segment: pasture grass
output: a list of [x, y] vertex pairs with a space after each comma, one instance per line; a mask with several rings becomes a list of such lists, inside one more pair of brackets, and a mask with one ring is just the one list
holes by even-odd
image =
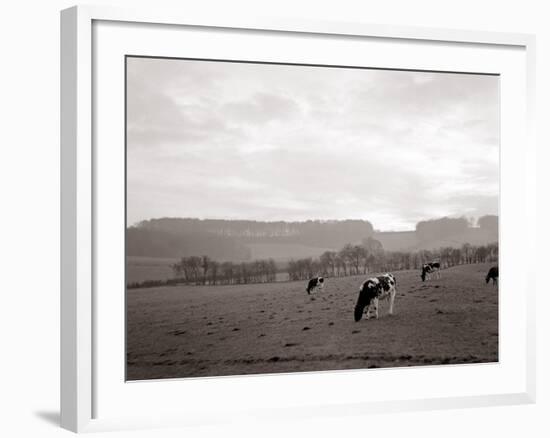
[[442, 279], [421, 282], [419, 271], [396, 271], [397, 293], [393, 317], [387, 314], [388, 302], [381, 302], [379, 319], [354, 322], [353, 311], [359, 288], [365, 276], [327, 278], [324, 291], [308, 297], [304, 281], [279, 283], [221, 286], [177, 286], [127, 290], [127, 376], [129, 380], [351, 369], [491, 362], [498, 362], [498, 289], [483, 280], [491, 264], [460, 265], [442, 271]]

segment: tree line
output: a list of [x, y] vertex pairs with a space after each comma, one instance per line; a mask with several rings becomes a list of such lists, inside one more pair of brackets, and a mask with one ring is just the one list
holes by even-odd
[[439, 261], [443, 269], [457, 265], [490, 262], [498, 262], [498, 242], [485, 245], [472, 245], [467, 243], [458, 248], [452, 247], [443, 247], [438, 250], [402, 251], [385, 251], [379, 241], [370, 237], [355, 245], [347, 244], [339, 251], [326, 251], [317, 258], [310, 257], [290, 260], [286, 266], [279, 268], [273, 259], [261, 259], [250, 262], [218, 262], [207, 256], [193, 256], [183, 257], [171, 266], [175, 277], [164, 281], [160, 280], [129, 284], [128, 288], [148, 287], [164, 285], [185, 284], [203, 285], [268, 283], [277, 281], [277, 273], [286, 273], [289, 281], [306, 280], [315, 276], [334, 277], [357, 275], [365, 275], [375, 272], [390, 272], [403, 270], [420, 269], [423, 263]]
[[[188, 251], [184, 255], [206, 254], [218, 260], [239, 260], [242, 252], [242, 244], [255, 243], [290, 243], [324, 247], [339, 247], [350, 241], [355, 241], [364, 236], [370, 236], [373, 232], [373, 226], [369, 221], [352, 219], [342, 220], [273, 221], [234, 220], [186, 218], [156, 218], [142, 221], [129, 228], [134, 232], [128, 235], [131, 250], [141, 252], [133, 255], [154, 255], [146, 252], [159, 251], [158, 245], [166, 253], [171, 251], [171, 247], [165, 248], [173, 242], [169, 240], [161, 245], [157, 241], [166, 235], [176, 238], [182, 236], [186, 239], [186, 246], [178, 245], [182, 250]], [[215, 237], [221, 245], [228, 246], [229, 242], [234, 242], [235, 255], [222, 259], [218, 250], [211, 245], [205, 250], [201, 250], [201, 243], [208, 235], [212, 243], [216, 242]], [[148, 233], [154, 233], [156, 240], [147, 239]], [[193, 239], [193, 236], [200, 236], [200, 239]], [[248, 256], [242, 260], [251, 260]]]
[[220, 262], [213, 260], [207, 256], [191, 256], [189, 257], [182, 257], [179, 262], [172, 265], [172, 269], [174, 273], [174, 277], [183, 283], [192, 284], [212, 285], [221, 284], [237, 284], [260, 283], [272, 282], [276, 281], [277, 267], [274, 259], [261, 259], [250, 262], [245, 262], [237, 263], [228, 261], [224, 262]]
[[305, 280], [317, 275], [328, 277], [336, 277], [354, 275], [366, 275], [372, 272], [390, 272], [403, 270], [420, 269], [423, 264], [434, 261], [439, 261], [443, 269], [457, 265], [490, 262], [498, 262], [498, 243], [477, 246], [465, 243], [460, 248], [444, 247], [438, 250], [404, 251], [385, 251], [380, 247], [365, 245], [346, 245], [339, 251], [326, 251], [317, 258], [304, 258], [290, 261], [287, 270], [290, 280]]

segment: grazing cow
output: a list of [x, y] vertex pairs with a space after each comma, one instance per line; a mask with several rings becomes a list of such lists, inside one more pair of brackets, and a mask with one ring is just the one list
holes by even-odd
[[324, 278], [322, 277], [315, 277], [311, 279], [310, 279], [307, 286], [306, 290], [308, 294], [308, 295], [313, 293], [318, 289], [322, 290], [324, 285]]
[[497, 265], [496, 267], [491, 267], [486, 277], [486, 283], [488, 284], [491, 279], [493, 280], [493, 286], [498, 285], [499, 270]]
[[393, 308], [396, 291], [396, 280], [393, 274], [389, 273], [384, 274], [384, 275], [367, 279], [361, 286], [354, 312], [354, 318], [356, 322], [360, 321], [363, 316], [365, 308], [367, 309], [367, 320], [373, 316], [378, 319], [378, 310], [379, 300], [384, 299], [389, 299], [389, 314], [393, 315]]
[[440, 263], [438, 262], [430, 262], [432, 263], [423, 264], [422, 267], [421, 277], [422, 281], [425, 281], [427, 277], [427, 279], [431, 279], [432, 275], [437, 278], [441, 279], [440, 268]]

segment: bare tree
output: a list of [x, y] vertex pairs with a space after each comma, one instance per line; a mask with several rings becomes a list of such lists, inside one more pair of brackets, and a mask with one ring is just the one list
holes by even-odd
[[343, 276], [347, 275], [346, 270], [346, 265], [345, 261], [339, 252], [335, 257], [335, 264], [337, 272], [337, 276], [341, 276], [343, 272]]
[[211, 260], [208, 256], [204, 255], [203, 255], [200, 262], [200, 266], [202, 269], [202, 283], [206, 285], [208, 271], [210, 266]]
[[234, 270], [235, 272], [234, 266], [232, 262], [225, 262], [221, 264], [221, 269], [223, 281], [227, 284], [232, 284], [234, 280]]
[[218, 277], [218, 273], [220, 265], [219, 262], [215, 261], [211, 261], [210, 264], [210, 273], [209, 278], [210, 276], [210, 282], [213, 286], [217, 284]]
[[339, 255], [343, 263], [343, 266], [344, 276], [347, 276], [349, 270], [349, 275], [351, 275], [352, 265], [352, 246], [351, 244], [347, 244], [339, 251]]
[[321, 266], [321, 270], [322, 270], [324, 275], [327, 276], [332, 275], [330, 276], [335, 276], [336, 264], [336, 260], [337, 254], [333, 251], [325, 251], [319, 258]]

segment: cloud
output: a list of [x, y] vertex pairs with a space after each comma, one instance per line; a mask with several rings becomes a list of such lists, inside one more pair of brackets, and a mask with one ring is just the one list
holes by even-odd
[[379, 229], [412, 229], [417, 221], [438, 216], [467, 214], [473, 216], [498, 212], [498, 77], [490, 76], [192, 61], [185, 61], [138, 58], [128, 62], [128, 218], [131, 223], [150, 217], [167, 216], [221, 217], [266, 220], [292, 220], [362, 218], [370, 220]]
[[222, 114], [237, 123], [260, 124], [275, 120], [283, 121], [298, 117], [300, 114], [300, 109], [296, 102], [289, 98], [266, 93], [257, 93], [249, 99], [225, 104], [221, 109]]

